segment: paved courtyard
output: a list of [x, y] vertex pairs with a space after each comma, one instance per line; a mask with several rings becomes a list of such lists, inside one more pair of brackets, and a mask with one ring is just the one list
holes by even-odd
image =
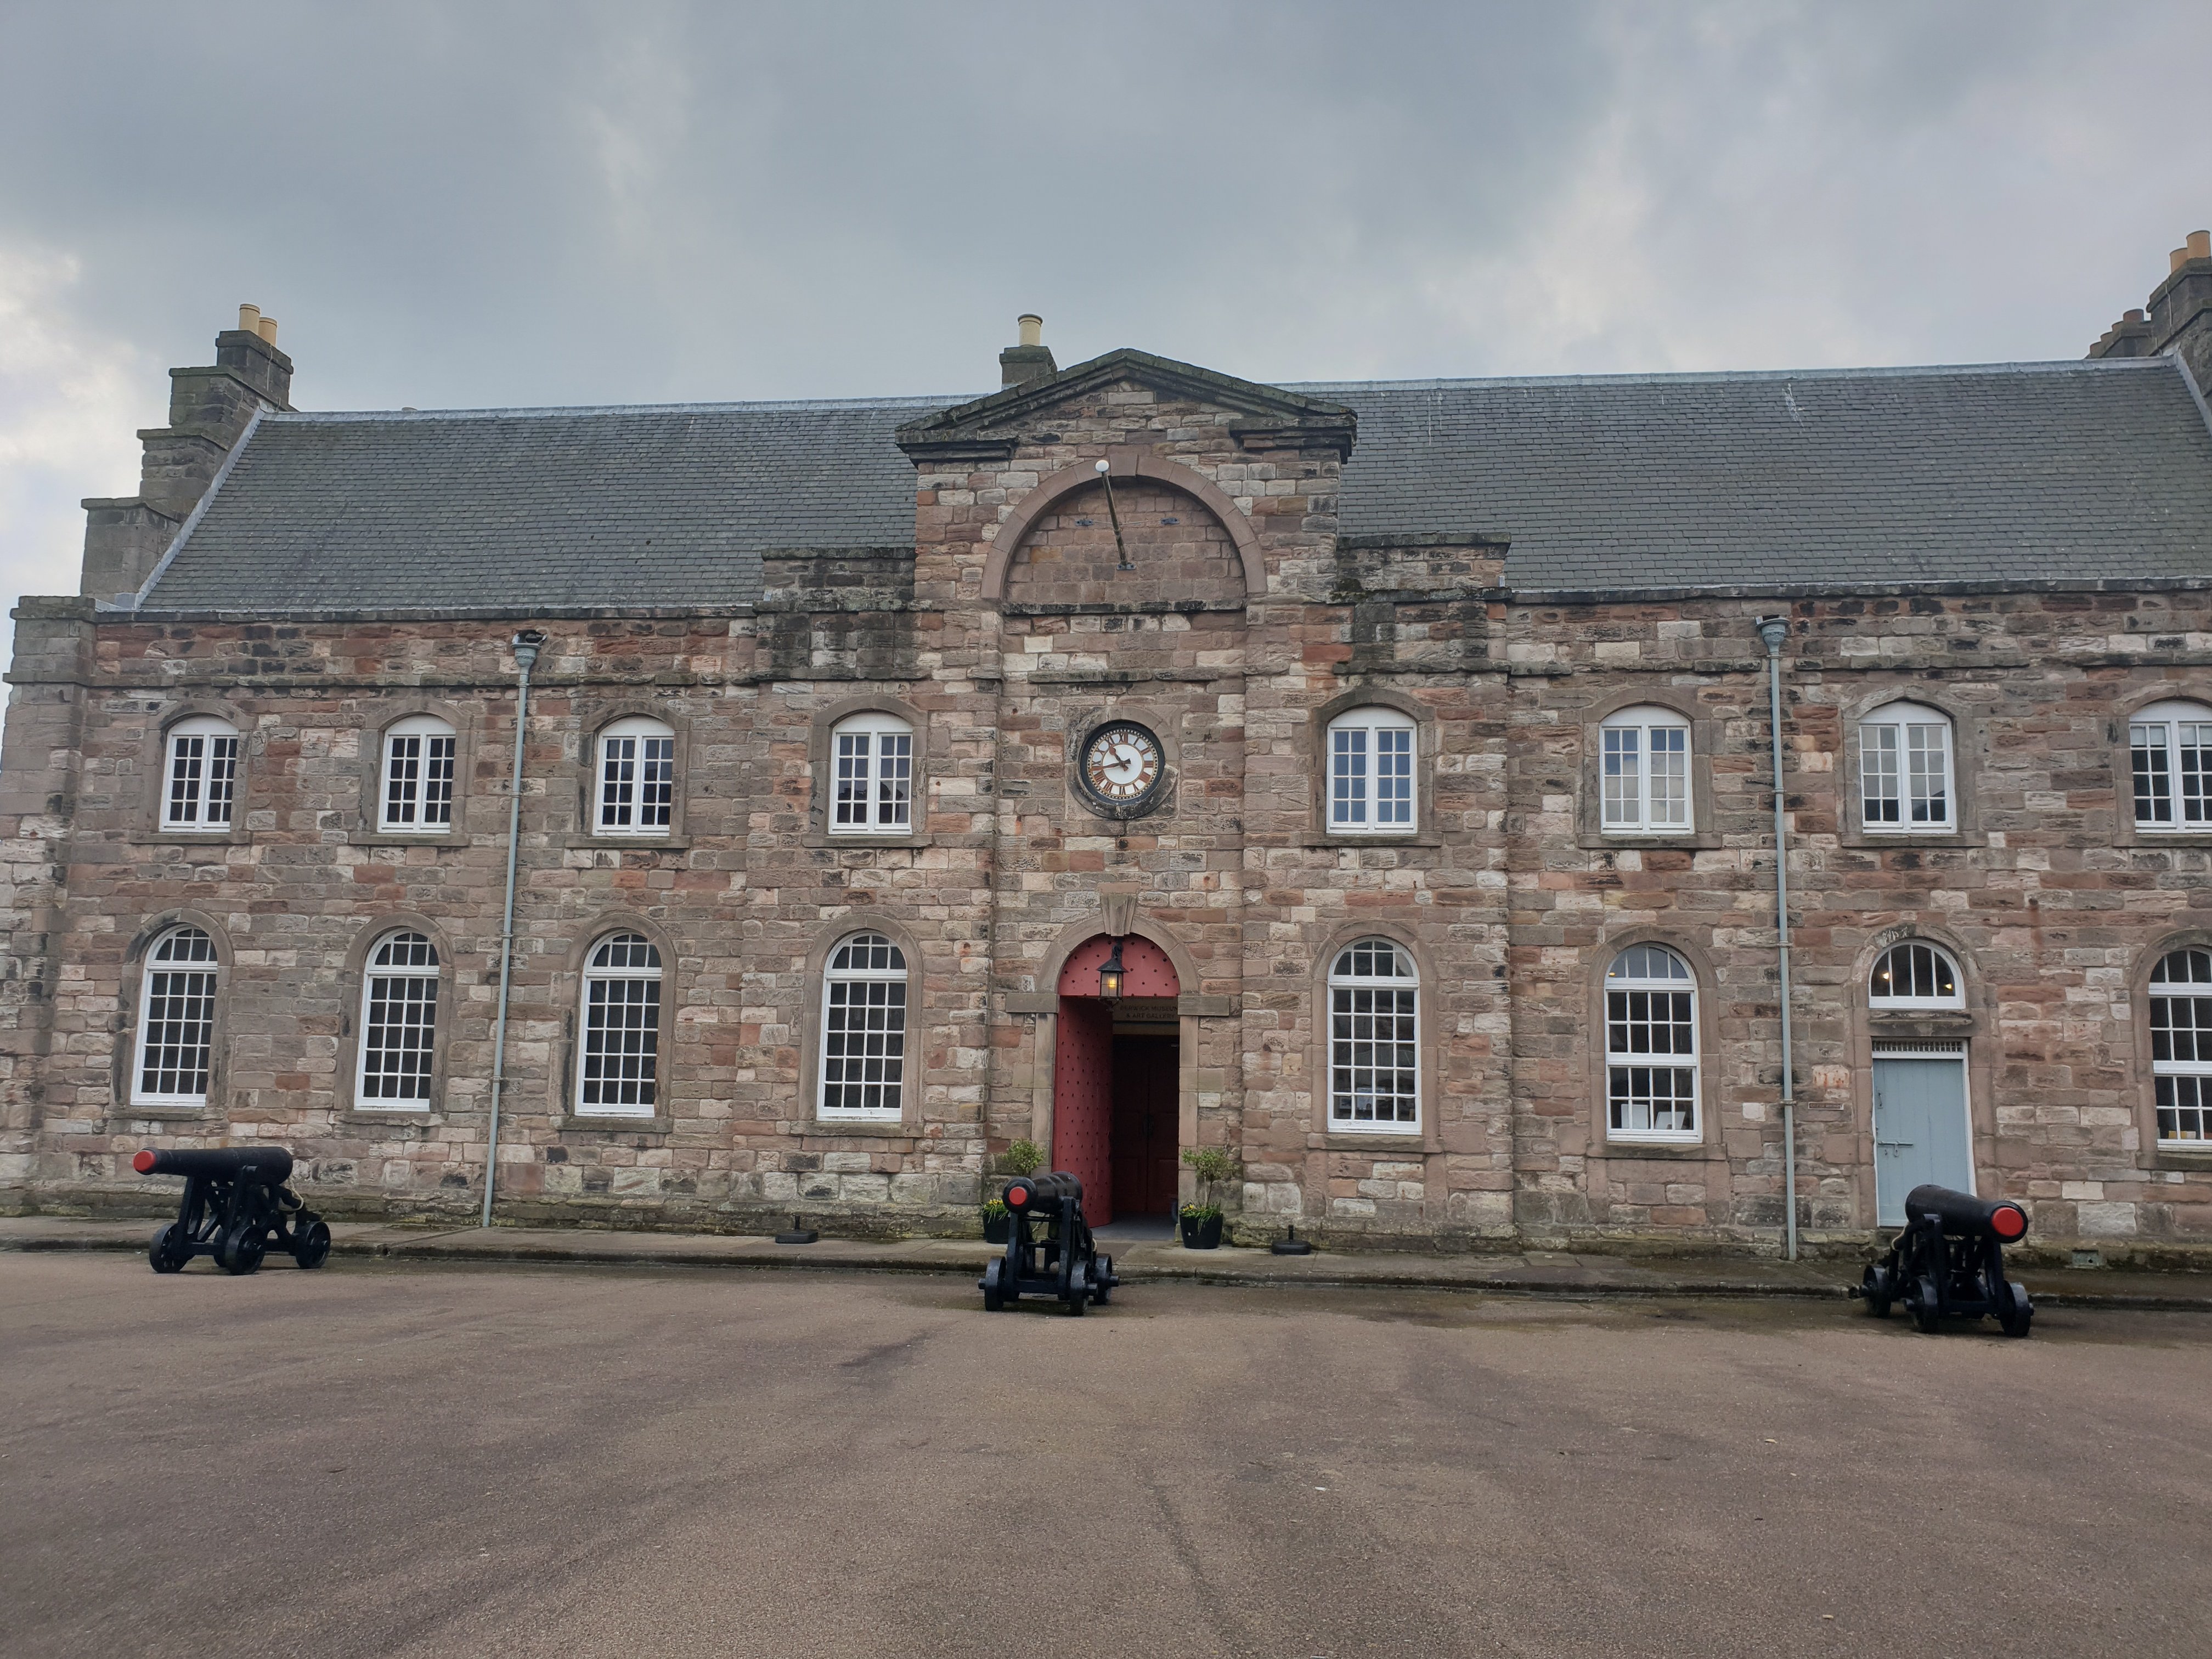
[[0, 1255], [0, 1617], [9, 1656], [221, 1651], [271, 1656], [466, 1656], [1187, 1655], [2203, 1655], [2212, 1641], [2212, 1318], [2052, 1310], [2025, 1344], [1965, 1331], [1927, 1339], [1831, 1304], [1530, 1301], [1442, 1292], [1144, 1286], [1080, 1322], [1036, 1311], [987, 1317], [965, 1283], [944, 1278], [633, 1269], [274, 1265], [240, 1282], [196, 1267], [171, 1279], [121, 1255]]

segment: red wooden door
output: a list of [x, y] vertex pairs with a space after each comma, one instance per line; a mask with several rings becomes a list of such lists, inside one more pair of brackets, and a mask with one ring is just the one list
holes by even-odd
[[1060, 1001], [1054, 1065], [1052, 1168], [1073, 1172], [1083, 1182], [1085, 1218], [1095, 1227], [1112, 1219], [1111, 1133], [1113, 1051], [1112, 1014], [1109, 1006], [1096, 998], [1063, 996]]

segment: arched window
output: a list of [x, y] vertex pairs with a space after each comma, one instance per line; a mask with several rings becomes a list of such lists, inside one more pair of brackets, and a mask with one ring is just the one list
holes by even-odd
[[1674, 711], [1656, 706], [1626, 709], [1606, 719], [1600, 730], [1602, 829], [1617, 833], [1691, 830], [1690, 722]]
[[908, 1000], [908, 964], [902, 949], [881, 934], [863, 933], [844, 939], [831, 951], [825, 971], [823, 1012], [820, 1114], [823, 1118], [895, 1120], [902, 1115]]
[[1869, 982], [1869, 1003], [1877, 1012], [1964, 1008], [1964, 999], [1955, 964], [1945, 951], [1923, 941], [1909, 940], [1893, 946], [1877, 959]]
[[170, 729], [167, 740], [162, 823], [167, 830], [204, 832], [228, 830], [234, 819], [240, 738], [236, 727], [215, 717], [196, 717], [179, 721]]
[[842, 721], [833, 730], [831, 747], [832, 786], [829, 829], [833, 833], [898, 833], [911, 830], [913, 819], [914, 735], [907, 722], [885, 714], [864, 714]]
[[1861, 721], [1859, 730], [1863, 825], [1867, 831], [1951, 830], [1956, 827], [1951, 721], [1940, 710], [1906, 702], [1888, 702]]
[[2160, 1143], [2201, 1145], [2212, 1139], [2212, 951], [2198, 948], [2174, 951], [2163, 956], [2149, 980], [2149, 1018], [2158, 1139]]
[[1606, 979], [1608, 1133], [1612, 1139], [1688, 1141], [1698, 1139], [1695, 983], [1690, 968], [1678, 955], [1657, 945], [1637, 945], [1620, 952], [1609, 967]]
[[420, 715], [400, 720], [386, 729], [384, 744], [379, 826], [383, 831], [400, 833], [441, 833], [450, 829], [453, 819], [457, 739], [453, 728], [435, 716]]
[[1419, 1128], [1418, 977], [1409, 954], [1389, 939], [1366, 939], [1340, 951], [1328, 976], [1330, 1012], [1330, 1129], [1347, 1131], [1412, 1131]]
[[144, 968], [132, 1096], [137, 1103], [167, 1106], [203, 1106], [208, 1097], [216, 997], [221, 970], [213, 941], [203, 929], [182, 925], [163, 933], [149, 950]]
[[577, 1114], [647, 1117], [653, 1115], [657, 1101], [657, 1062], [660, 1024], [662, 963], [659, 950], [642, 935], [627, 933], [610, 936], [593, 949], [584, 974], [581, 1055]]
[[2144, 708], [2130, 719], [2130, 731], [2135, 819], [2137, 827], [2148, 830], [2203, 830], [2212, 827], [2212, 708], [2193, 702], [2166, 702]]
[[440, 963], [433, 942], [417, 931], [399, 931], [386, 935], [372, 948], [364, 979], [356, 1097], [359, 1106], [378, 1109], [427, 1109], [430, 1104]]
[[1409, 716], [1389, 708], [1371, 707], [1350, 711], [1331, 721], [1328, 732], [1328, 819], [1331, 833], [1412, 833], [1416, 826], [1416, 724]]
[[598, 801], [594, 821], [595, 833], [605, 836], [667, 836], [671, 830], [674, 799], [675, 736], [668, 725], [644, 717], [628, 717], [609, 724], [599, 738]]

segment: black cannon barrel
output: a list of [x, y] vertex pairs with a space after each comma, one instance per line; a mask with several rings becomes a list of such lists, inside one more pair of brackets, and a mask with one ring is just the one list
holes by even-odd
[[1060, 1171], [1048, 1174], [1018, 1176], [1008, 1184], [1004, 1200], [1010, 1210], [1017, 1212], [1040, 1209], [1069, 1197], [1079, 1200], [1084, 1192], [1080, 1179], [1071, 1172]]
[[2029, 1225], [2027, 1212], [2019, 1204], [2008, 1200], [1984, 1200], [1933, 1183], [1915, 1187], [1906, 1196], [1905, 1208], [1909, 1221], [1916, 1223], [1931, 1216], [1940, 1221], [1947, 1234], [1996, 1238], [2007, 1244], [2023, 1237]]
[[241, 1170], [252, 1165], [263, 1182], [279, 1186], [290, 1177], [294, 1162], [291, 1152], [276, 1146], [204, 1149], [142, 1150], [135, 1156], [131, 1166], [141, 1175], [163, 1175], [230, 1180], [236, 1180]]

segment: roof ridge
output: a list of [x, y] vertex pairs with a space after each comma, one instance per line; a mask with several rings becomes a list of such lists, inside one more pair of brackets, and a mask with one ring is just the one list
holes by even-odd
[[2155, 357], [2022, 361], [1990, 363], [1881, 366], [1762, 370], [1661, 371], [1633, 374], [1434, 378], [1394, 380], [1285, 382], [1285, 389], [1342, 392], [1543, 386], [1623, 386], [1668, 384], [1765, 383], [1800, 380], [1905, 378], [1960, 374], [1998, 375], [2138, 370], [2157, 365]]
[[377, 421], [404, 422], [500, 418], [546, 418], [653, 414], [770, 412], [843, 410], [940, 409], [973, 399], [949, 395], [695, 403], [485, 407], [471, 409], [327, 410], [293, 410], [271, 413], [270, 420], [284, 423], [350, 422]]

